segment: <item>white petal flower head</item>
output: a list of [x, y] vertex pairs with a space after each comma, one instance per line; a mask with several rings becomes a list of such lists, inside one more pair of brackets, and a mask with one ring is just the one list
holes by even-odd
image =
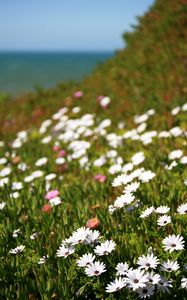
[[155, 210], [156, 209], [152, 206], [148, 208], [141, 213], [140, 218], [145, 218], [151, 215]]
[[172, 272], [178, 270], [180, 267], [177, 261], [175, 261], [167, 260], [167, 261], [162, 263], [161, 270], [168, 272]]
[[106, 288], [106, 292], [108, 293], [112, 293], [118, 291], [123, 288], [126, 284], [125, 279], [120, 277], [119, 278], [115, 278], [115, 280], [109, 283]]
[[3, 210], [6, 205], [6, 202], [0, 202], [0, 210]]
[[168, 280], [163, 277], [162, 276], [160, 281], [159, 281], [157, 286], [158, 290], [162, 291], [164, 293], [168, 293], [169, 295], [170, 291], [170, 287], [171, 288], [173, 287], [172, 282], [172, 280]]
[[139, 298], [144, 299], [144, 298], [148, 298], [153, 295], [154, 295], [154, 286], [149, 284], [147, 285], [143, 288], [139, 288], [137, 291]]
[[46, 256], [44, 255], [43, 257], [39, 259], [38, 264], [42, 264], [46, 263], [46, 262], [49, 257], [47, 254]]
[[136, 182], [128, 184], [125, 188], [123, 192], [126, 193], [131, 193], [137, 191], [138, 187], [139, 189], [140, 183], [136, 181]]
[[183, 203], [185, 204], [181, 204], [179, 207], [178, 205], [177, 212], [182, 215], [183, 214], [187, 214], [187, 203]]
[[24, 187], [23, 186], [22, 182], [13, 182], [12, 185], [12, 190], [20, 190]]
[[98, 276], [104, 272], [106, 272], [106, 267], [104, 263], [102, 262], [97, 261], [95, 262], [91, 265], [85, 268], [85, 272], [87, 276], [91, 277], [92, 276]]
[[167, 206], [160, 206], [156, 208], [155, 211], [156, 213], [161, 214], [165, 214], [169, 212], [170, 210], [171, 209]]
[[96, 256], [91, 253], [86, 253], [88, 254], [85, 254], [77, 260], [77, 265], [80, 267], [86, 267], [92, 265], [94, 261], [95, 257]]
[[160, 280], [161, 280], [161, 276], [158, 274], [156, 274], [152, 271], [147, 273], [148, 277], [148, 284], [157, 285]]
[[101, 245], [96, 246], [96, 248], [94, 250], [95, 254], [100, 256], [107, 255], [112, 252], [115, 248], [116, 247], [116, 243], [114, 241], [110, 240], [106, 240], [105, 242], [101, 243]]
[[114, 203], [114, 207], [118, 208], [122, 208], [125, 205], [127, 205], [131, 203], [135, 198], [135, 196], [130, 193], [125, 193], [127, 194], [124, 194], [119, 197], [118, 196]]
[[118, 263], [115, 269], [116, 269], [117, 273], [115, 274], [118, 276], [122, 276], [126, 275], [126, 274], [129, 269], [129, 267], [127, 263], [126, 262], [124, 263]]
[[131, 159], [132, 163], [134, 166], [138, 165], [144, 161], [145, 159], [144, 153], [143, 152], [139, 152], [134, 155], [133, 156]]
[[84, 243], [87, 237], [90, 232], [90, 229], [89, 228], [81, 227], [82, 228], [78, 228], [77, 231], [74, 231], [71, 237], [71, 241], [72, 245], [74, 245]]
[[35, 166], [39, 167], [45, 165], [46, 165], [46, 164], [48, 160], [48, 158], [47, 157], [43, 157], [39, 159], [35, 162]]
[[184, 242], [185, 244], [183, 237], [179, 235], [177, 235], [177, 236], [173, 234], [174, 235], [170, 235], [167, 237], [162, 241], [163, 245], [165, 251], [169, 251], [170, 253], [174, 251], [175, 250], [183, 250], [184, 248]]
[[181, 288], [186, 289], [187, 291], [187, 278], [182, 278], [181, 281]]
[[92, 244], [96, 242], [97, 242], [100, 237], [100, 232], [97, 230], [90, 230], [88, 233], [84, 242], [86, 244]]
[[171, 217], [166, 215], [162, 216], [160, 216], [157, 221], [158, 226], [162, 226], [161, 227], [165, 226], [170, 223], [171, 223]]
[[146, 255], [148, 256], [143, 255], [138, 258], [137, 264], [138, 264], [140, 269], [143, 269], [148, 270], [150, 268], [155, 269], [159, 263], [159, 261], [156, 256], [155, 257], [153, 253], [149, 254]]
[[173, 150], [175, 151], [171, 151], [168, 156], [169, 159], [172, 160], [178, 159], [181, 158], [182, 154], [183, 156], [183, 151], [181, 150]]
[[148, 277], [147, 274], [144, 273], [144, 270], [136, 269], [132, 270], [129, 270], [126, 275], [127, 276], [126, 280], [127, 286], [128, 287], [133, 289], [133, 291], [137, 290], [137, 289], [146, 287], [148, 281]]
[[71, 245], [65, 245], [63, 243], [57, 251], [57, 257], [65, 257], [65, 258], [69, 256], [69, 255], [74, 253], [75, 252], [75, 248]]
[[20, 253], [24, 250], [25, 246], [23, 245], [19, 245], [21, 246], [17, 246], [16, 248], [10, 250], [9, 253], [14, 254], [15, 254], [15, 255]]
[[157, 175], [153, 172], [149, 170], [147, 171], [145, 171], [140, 174], [139, 179], [141, 181], [144, 183], [148, 182], [156, 176]]

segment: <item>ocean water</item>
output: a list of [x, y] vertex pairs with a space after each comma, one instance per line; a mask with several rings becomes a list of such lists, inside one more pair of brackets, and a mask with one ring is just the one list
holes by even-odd
[[34, 86], [52, 87], [62, 81], [71, 80], [80, 80], [91, 72], [97, 64], [104, 62], [114, 54], [111, 52], [62, 52], [0, 52], [0, 93], [6, 93], [19, 95], [25, 92], [34, 90]]

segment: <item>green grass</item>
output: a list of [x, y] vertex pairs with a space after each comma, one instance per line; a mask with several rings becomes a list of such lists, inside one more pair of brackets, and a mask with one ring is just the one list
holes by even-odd
[[[1, 138], [5, 143], [0, 149], [0, 158], [6, 158], [3, 163], [0, 159], [0, 203], [7, 203], [0, 211], [1, 218], [0, 231], [0, 258], [0, 300], [22, 299], [68, 299], [139, 299], [139, 293], [128, 286], [112, 294], [106, 292], [107, 285], [116, 278], [116, 265], [120, 262], [127, 262], [131, 268], [137, 269], [137, 258], [152, 251], [160, 261], [154, 272], [163, 276], [173, 286], [168, 288], [171, 293], [159, 291], [159, 285], [155, 285], [153, 299], [186, 299], [186, 289], [181, 288], [181, 279], [187, 277], [187, 257], [186, 253], [187, 237], [186, 229], [187, 223], [186, 213], [180, 215], [177, 210], [179, 205], [187, 203], [187, 188], [184, 182], [187, 178], [186, 164], [181, 163], [180, 158], [176, 158], [176, 166], [170, 169], [166, 168], [172, 163], [169, 157], [170, 152], [178, 149], [183, 151], [182, 156], [187, 156], [186, 145], [186, 111], [182, 110], [182, 106], [186, 101], [187, 81], [186, 66], [186, 20], [187, 4], [186, 0], [157, 0], [149, 12], [139, 19], [139, 23], [132, 33], [125, 34], [126, 48], [116, 53], [115, 57], [99, 67], [80, 83], [72, 82], [63, 83], [50, 90], [37, 89], [35, 93], [26, 95], [19, 99], [8, 99], [0, 101], [0, 130]], [[100, 231], [101, 239], [98, 244], [107, 240], [113, 240], [117, 245], [109, 255], [97, 256], [96, 260], [103, 262], [108, 270], [99, 276], [88, 277], [83, 268], [79, 268], [75, 262], [84, 254], [90, 252], [94, 254], [95, 245], [79, 244], [75, 247], [75, 252], [67, 257], [58, 257], [57, 253], [62, 241], [68, 238], [79, 228], [85, 226], [88, 220], [96, 216], [100, 224], [96, 229]], [[144, 152], [145, 160], [126, 173], [129, 174], [142, 167], [155, 173], [155, 177], [145, 184], [137, 177], [128, 182], [140, 182], [139, 188], [133, 194], [136, 198], [129, 204], [111, 214], [109, 209], [122, 194], [127, 183], [115, 187], [111, 184], [117, 176], [123, 173], [122, 168], [112, 175], [111, 168], [127, 165], [135, 153]], [[167, 214], [171, 217], [171, 222], [164, 226], [157, 225], [159, 216], [155, 211], [146, 218], [140, 217], [144, 210], [152, 206], [156, 208], [164, 204], [171, 209]], [[134, 116], [144, 113], [149, 109], [157, 111], [145, 121], [147, 128], [133, 139], [133, 131], [126, 140], [123, 135], [130, 130], [137, 129], [139, 125], [134, 122]], [[163, 241], [166, 237], [173, 234], [182, 236], [185, 243], [184, 249], [171, 252], [164, 250]], [[48, 189], [58, 189], [61, 204], [51, 207], [48, 213], [42, 210], [43, 206], [49, 202], [44, 198]], [[169, 259], [178, 262], [180, 268], [172, 273], [161, 270], [161, 265]], [[57, 131], [55, 127], [59, 120], [54, 120], [53, 114], [63, 107], [70, 109], [61, 118], [61, 129]], [[27, 130], [27, 137], [18, 148], [14, 148], [16, 135], [20, 130]], [[104, 110], [96, 100], [100, 94], [109, 96], [112, 102]], [[23, 186], [18, 192], [18, 198], [12, 197], [12, 182], [21, 182]], [[156, 131], [156, 136], [147, 144], [142, 142], [143, 134]], [[41, 176], [28, 182], [24, 182], [36, 169], [43, 172]], [[110, 118], [111, 124], [104, 133], [99, 126], [103, 120]], [[93, 124], [88, 125], [81, 118], [87, 113], [93, 114]], [[66, 152], [65, 161], [59, 165], [55, 162], [63, 148]], [[25, 245], [24, 251], [16, 255], [9, 252], [19, 245]], [[51, 123], [45, 132], [41, 133], [41, 123], [50, 118]], [[43, 157], [48, 157], [46, 165], [37, 167], [34, 162]], [[84, 146], [80, 141], [88, 141], [89, 147], [79, 157], [75, 157]], [[93, 178], [98, 173], [106, 176], [106, 182], [98, 182]], [[171, 133], [171, 128], [180, 127], [183, 132], [178, 137]], [[76, 90], [83, 90], [84, 96], [79, 99], [74, 99], [73, 94]], [[52, 173], [56, 175], [48, 187], [45, 176]], [[104, 156], [105, 164], [96, 167], [95, 160]], [[71, 130], [72, 136], [67, 142], [62, 134]], [[170, 112], [177, 104], [181, 109], [175, 116]], [[166, 138], [160, 138], [158, 134], [164, 130], [171, 135]], [[70, 146], [73, 141], [77, 141], [79, 148], [73, 151]], [[43, 144], [42, 139], [48, 136], [52, 137], [50, 143]], [[76, 114], [71, 110], [78, 105], [82, 110]], [[37, 262], [44, 256], [48, 257], [43, 265]], [[16, 238], [12, 236], [15, 229], [21, 229]], [[88, 160], [84, 165], [79, 165], [82, 157]], [[112, 158], [110, 150], [116, 150], [116, 157]], [[34, 233], [38, 233], [35, 241], [29, 237]], [[124, 129], [117, 126], [122, 122], [126, 122]], [[109, 132], [116, 134], [110, 142]], [[84, 131], [91, 130], [90, 135], [84, 136]], [[11, 170], [10, 174], [3, 175], [7, 168]], [[26, 169], [21, 170], [21, 163], [26, 164]], [[4, 177], [10, 180], [3, 185]], [[58, 150], [54, 152], [53, 146], [59, 146]], [[17, 143], [21, 140], [17, 134]], [[70, 128], [72, 123], [77, 126]]]

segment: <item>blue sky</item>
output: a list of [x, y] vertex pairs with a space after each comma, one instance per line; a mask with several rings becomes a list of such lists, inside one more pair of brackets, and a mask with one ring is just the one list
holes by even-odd
[[129, 30], [131, 25], [136, 23], [135, 16], [143, 14], [154, 1], [152, 0], [0, 0], [0, 50], [62, 50], [66, 51], [71, 50], [92, 50], [107, 51], [119, 49], [123, 47], [123, 42], [122, 37], [123, 32]]

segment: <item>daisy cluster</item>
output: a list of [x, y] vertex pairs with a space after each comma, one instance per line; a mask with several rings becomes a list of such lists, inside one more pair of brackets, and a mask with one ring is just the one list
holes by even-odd
[[[89, 279], [94, 288], [98, 281], [103, 294], [116, 292], [117, 298], [120, 293], [129, 299], [139, 298], [162, 297], [168, 293], [182, 293], [187, 291], [186, 242], [186, 226], [187, 204], [186, 195], [187, 175], [185, 167], [187, 163], [186, 141], [187, 131], [178, 121], [171, 123], [173, 127], [162, 131], [152, 129], [152, 123], [157, 115], [153, 108], [142, 114], [133, 116], [130, 120], [121, 121], [115, 126], [109, 118], [101, 118], [94, 113], [81, 114], [81, 107], [63, 107], [49, 118], [41, 123], [40, 127], [18, 132], [14, 140], [8, 143], [0, 140], [0, 211], [5, 230], [3, 234], [3, 259], [16, 257], [18, 262], [18, 255], [26, 263], [27, 254], [30, 265], [43, 269], [42, 265], [53, 267], [53, 258], [60, 274], [68, 274], [70, 261], [84, 286]], [[170, 114], [173, 119], [187, 110], [187, 104], [173, 109]], [[110, 103], [110, 98], [102, 96], [98, 100], [103, 109]], [[83, 94], [77, 93], [75, 98], [80, 98]], [[62, 239], [59, 249], [57, 242]], [[92, 218], [88, 222], [91, 212]]]

